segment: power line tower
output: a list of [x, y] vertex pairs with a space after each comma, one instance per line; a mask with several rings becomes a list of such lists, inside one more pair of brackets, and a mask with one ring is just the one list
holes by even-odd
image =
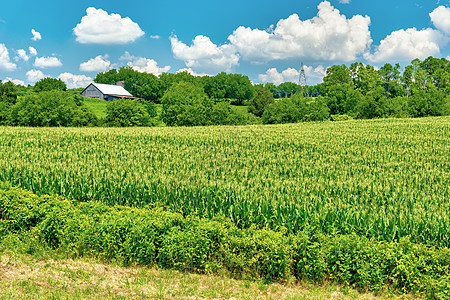
[[303, 95], [305, 94], [306, 81], [306, 77], [304, 67], [303, 61], [302, 64], [299, 77], [299, 85], [301, 86]]
[[302, 64], [299, 77], [299, 85], [303, 87], [302, 88], [306, 86], [306, 77], [304, 67], [303, 61]]

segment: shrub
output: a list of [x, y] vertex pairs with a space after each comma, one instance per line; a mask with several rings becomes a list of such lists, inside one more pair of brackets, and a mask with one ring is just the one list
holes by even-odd
[[305, 230], [294, 235], [287, 235], [285, 231], [278, 232], [267, 229], [239, 229], [224, 219], [208, 220], [193, 216], [184, 217], [180, 214], [164, 211], [160, 208], [132, 208], [117, 206], [112, 207], [99, 203], [73, 203], [58, 196], [37, 196], [29, 192], [0, 183], [0, 229], [4, 232], [18, 232], [22, 235], [32, 231], [49, 246], [72, 256], [93, 255], [124, 263], [158, 264], [162, 267], [202, 273], [219, 272], [224, 269], [237, 278], [255, 278], [270, 282], [287, 279], [292, 275], [299, 279], [307, 279], [319, 282], [326, 278], [364, 290], [379, 290], [390, 286], [404, 293], [413, 291], [422, 292], [430, 299], [447, 298], [450, 293], [450, 248], [439, 248], [411, 242], [410, 238], [403, 238], [398, 242], [381, 242], [365, 238], [355, 234], [345, 235], [332, 234], [326, 235]]
[[97, 124], [97, 119], [94, 113], [83, 103], [81, 95], [76, 95], [62, 91], [54, 90], [52, 91], [46, 91], [38, 93], [30, 93], [18, 98], [17, 103], [11, 107], [8, 123], [10, 125], [39, 127], [58, 126], [88, 126]]
[[140, 100], [122, 98], [122, 99], [112, 101], [107, 104], [106, 111], [106, 115], [105, 122], [107, 126], [121, 127], [140, 126], [146, 126], [151, 125], [149, 110], [154, 117], [155, 113], [154, 104], [149, 103], [145, 104], [139, 101]]

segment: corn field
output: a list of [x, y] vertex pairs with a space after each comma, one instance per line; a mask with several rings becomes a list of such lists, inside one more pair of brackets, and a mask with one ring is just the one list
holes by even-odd
[[195, 213], [204, 217], [226, 216], [243, 229], [253, 225], [291, 232], [308, 229], [328, 234], [353, 233], [379, 240], [392, 241], [408, 235], [412, 241], [440, 246], [450, 246], [450, 117], [416, 119], [395, 119], [297, 124], [265, 126], [173, 128], [26, 128], [0, 127], [0, 179], [41, 194], [60, 194], [76, 201], [97, 200], [111, 205], [118, 204], [132, 206], [161, 205], [186, 214]]

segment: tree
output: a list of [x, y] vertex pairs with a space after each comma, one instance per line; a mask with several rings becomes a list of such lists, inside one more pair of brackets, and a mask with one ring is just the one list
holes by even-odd
[[131, 66], [120, 67], [118, 71], [114, 69], [98, 74], [94, 80], [97, 83], [108, 84], [115, 85], [119, 81], [124, 81], [124, 88], [134, 96], [152, 102], [159, 103], [163, 91], [160, 79], [153, 74], [134, 70]]
[[291, 82], [284, 82], [277, 86], [278, 93], [283, 97], [288, 98], [292, 96], [293, 94], [302, 92], [302, 87], [295, 83]]
[[45, 126], [89, 126], [97, 124], [97, 119], [94, 113], [84, 104], [80, 95], [57, 90], [45, 91], [37, 93], [30, 93], [23, 96], [19, 97], [15, 105], [11, 107], [8, 123], [9, 125], [38, 127]]
[[0, 125], [5, 125], [7, 124], [7, 120], [9, 115], [11, 106], [12, 106], [16, 103], [17, 99], [17, 89], [15, 85], [11, 82], [9, 81], [3, 84], [0, 79]]
[[329, 109], [324, 98], [322, 97], [317, 97], [316, 99], [307, 104], [306, 114], [305, 115], [303, 119], [305, 121], [323, 121], [329, 119], [330, 114], [329, 113]]
[[191, 126], [208, 125], [210, 122], [210, 116], [212, 104], [207, 95], [201, 87], [187, 82], [181, 82], [173, 85], [168, 89], [162, 98], [161, 101], [163, 105], [162, 115], [162, 119], [165, 124], [169, 126]]
[[137, 100], [133, 99], [122, 99], [116, 100], [109, 102], [108, 101], [105, 121], [108, 126], [120, 127], [141, 126], [146, 126], [151, 125], [150, 120], [150, 116], [146, 105]]
[[401, 87], [399, 83], [400, 74], [399, 70], [400, 66], [401, 65], [397, 64], [394, 66], [388, 63], [387, 63], [380, 69], [380, 73], [386, 93], [386, 97], [388, 98], [392, 96], [392, 97], [401, 96], [402, 91]]
[[67, 87], [65, 83], [60, 79], [56, 79], [48, 77], [42, 79], [35, 83], [33, 90], [35, 92], [50, 91], [55, 90], [66, 91]]
[[406, 66], [402, 76], [401, 79], [402, 83], [404, 86], [406, 92], [406, 96], [409, 97], [410, 95], [410, 89], [412, 82], [413, 84], [413, 79], [414, 67], [410, 65]]
[[94, 82], [104, 84], [109, 84], [113, 85], [117, 82], [121, 80], [116, 69], [112, 69], [110, 70], [102, 73], [98, 73], [94, 79]]
[[266, 106], [271, 104], [274, 103], [274, 99], [273, 94], [267, 87], [259, 86], [257, 86], [255, 95], [250, 101], [248, 107], [248, 111], [253, 114], [261, 118], [263, 114]]

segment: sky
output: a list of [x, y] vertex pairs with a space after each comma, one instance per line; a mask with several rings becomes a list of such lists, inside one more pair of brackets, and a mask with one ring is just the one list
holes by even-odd
[[128, 65], [141, 72], [147, 72], [158, 75], [164, 72], [174, 73], [186, 70], [195, 75], [214, 75], [220, 72], [245, 74], [255, 83], [272, 82], [276, 84], [289, 81], [298, 83], [299, 73], [303, 62], [308, 86], [322, 82], [327, 68], [333, 65], [360, 62], [380, 67], [387, 63], [406, 65], [415, 58], [424, 59], [430, 56], [450, 59], [450, 0], [318, 0], [271, 0], [237, 0], [217, 1], [195, 0], [188, 1], [168, 0], [127, 1], [107, 0], [91, 0], [65, 1], [45, 0], [35, 1], [15, 0], [3, 2], [0, 12], [0, 80], [13, 82], [17, 84], [30, 85], [45, 77], [61, 78], [71, 88], [86, 87], [98, 73]]

